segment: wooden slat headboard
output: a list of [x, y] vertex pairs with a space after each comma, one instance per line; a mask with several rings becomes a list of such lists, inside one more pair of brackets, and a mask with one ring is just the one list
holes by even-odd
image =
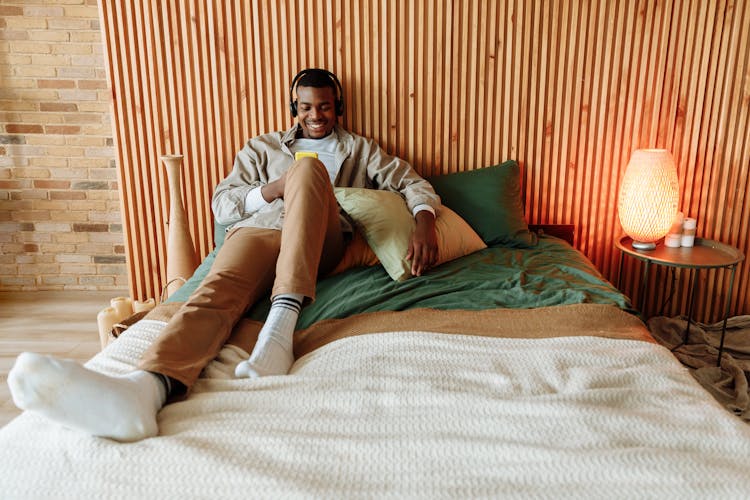
[[[184, 193], [197, 254], [206, 255], [213, 245], [209, 202], [213, 188], [230, 168], [235, 153], [250, 136], [291, 126], [287, 94], [291, 78], [302, 68], [316, 66], [334, 71], [344, 84], [345, 127], [375, 139], [388, 151], [408, 159], [424, 176], [477, 168], [517, 159], [523, 170], [526, 215], [531, 223], [574, 224], [576, 245], [614, 282], [618, 258], [613, 242], [621, 234], [616, 211], [618, 187], [631, 151], [645, 146], [671, 149], [678, 163], [682, 210], [697, 219], [700, 236], [721, 240], [749, 254], [750, 89], [750, 0], [718, 1], [613, 2], [602, 0], [537, 1], [517, 0], [431, 0], [423, 2], [384, 0], [252, 0], [244, 1], [114, 0], [99, 2], [112, 92], [119, 175], [131, 292], [137, 298], [157, 296], [165, 280], [164, 246], [168, 203], [165, 172], [158, 159], [162, 153], [182, 153], [185, 159]], [[697, 303], [698, 317], [717, 317], [725, 281], [709, 279]], [[750, 313], [750, 266], [742, 267], [731, 309], [733, 313]], [[636, 294], [640, 273], [626, 266], [625, 289]], [[673, 314], [685, 309], [687, 282], [673, 301]], [[654, 305], [664, 299], [656, 292]]]

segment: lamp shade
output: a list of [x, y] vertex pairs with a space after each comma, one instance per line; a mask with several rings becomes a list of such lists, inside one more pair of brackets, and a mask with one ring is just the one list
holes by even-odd
[[667, 234], [676, 216], [679, 196], [679, 188], [675, 162], [669, 151], [661, 149], [642, 149], [633, 152], [622, 181], [619, 195], [618, 208], [620, 222], [625, 233], [633, 239], [633, 248], [650, 249], [655, 248], [655, 242]]

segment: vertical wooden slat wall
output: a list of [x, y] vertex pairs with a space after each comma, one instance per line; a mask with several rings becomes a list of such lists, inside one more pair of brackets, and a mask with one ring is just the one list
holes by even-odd
[[[344, 84], [346, 113], [341, 122], [351, 130], [375, 138], [390, 152], [406, 158], [425, 176], [480, 168], [513, 158], [522, 164], [526, 215], [530, 223], [575, 223], [576, 244], [611, 281], [618, 282], [619, 254], [612, 243], [621, 235], [616, 209], [618, 188], [631, 152], [642, 147], [670, 148], [678, 164], [682, 211], [698, 220], [698, 235], [731, 244], [749, 254], [750, 178], [750, 0], [585, 1], [469, 0], [253, 0], [241, 1], [115, 0], [99, 2], [111, 87], [131, 291], [138, 299], [158, 295], [164, 283], [167, 200], [166, 176], [158, 157], [165, 153], [185, 154], [184, 191], [197, 254], [204, 257], [212, 248], [210, 198], [214, 186], [230, 170], [235, 153], [249, 136], [289, 127], [293, 122], [288, 110], [289, 83], [300, 68], [318, 66], [334, 71]], [[648, 314], [685, 312], [688, 272], [676, 272], [676, 292], [665, 308], [673, 275], [662, 268], [651, 275]], [[696, 315], [707, 322], [720, 316], [728, 279], [722, 271], [701, 273]], [[732, 314], [750, 314], [750, 264], [741, 265], [730, 308]], [[640, 264], [625, 258], [621, 282], [624, 291], [635, 296], [640, 288]]]

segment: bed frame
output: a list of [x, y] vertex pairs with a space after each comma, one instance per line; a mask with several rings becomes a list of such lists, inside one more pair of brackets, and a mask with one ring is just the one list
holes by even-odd
[[547, 235], [556, 237], [568, 242], [571, 246], [575, 246], [574, 242], [575, 236], [575, 226], [571, 224], [529, 224], [529, 229], [539, 235]]

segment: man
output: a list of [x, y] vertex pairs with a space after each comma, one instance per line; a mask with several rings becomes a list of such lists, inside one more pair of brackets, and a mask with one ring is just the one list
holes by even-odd
[[344, 113], [340, 82], [333, 74], [321, 69], [306, 69], [296, 76], [290, 89], [290, 109], [297, 122], [290, 130], [262, 135], [250, 140], [236, 157], [231, 174], [217, 186], [211, 205], [218, 223], [231, 227], [207, 277], [171, 320], [144, 355], [138, 369], [122, 377], [111, 377], [88, 370], [73, 362], [30, 353], [21, 353], [7, 379], [16, 405], [85, 432], [122, 441], [138, 440], [158, 434], [156, 415], [168, 399], [185, 396], [205, 366], [217, 355], [244, 312], [271, 290], [272, 306], [250, 357], [235, 368], [237, 377], [255, 377], [287, 374], [293, 362], [293, 333], [302, 306], [315, 298], [316, 278], [332, 270], [342, 257], [352, 226], [339, 212], [332, 185], [386, 189], [402, 193], [415, 216], [416, 225], [407, 256], [412, 262], [412, 274], [419, 275], [438, 260], [434, 210], [440, 202], [432, 187], [402, 160], [388, 155], [375, 142], [348, 132], [337, 125], [337, 117]]

